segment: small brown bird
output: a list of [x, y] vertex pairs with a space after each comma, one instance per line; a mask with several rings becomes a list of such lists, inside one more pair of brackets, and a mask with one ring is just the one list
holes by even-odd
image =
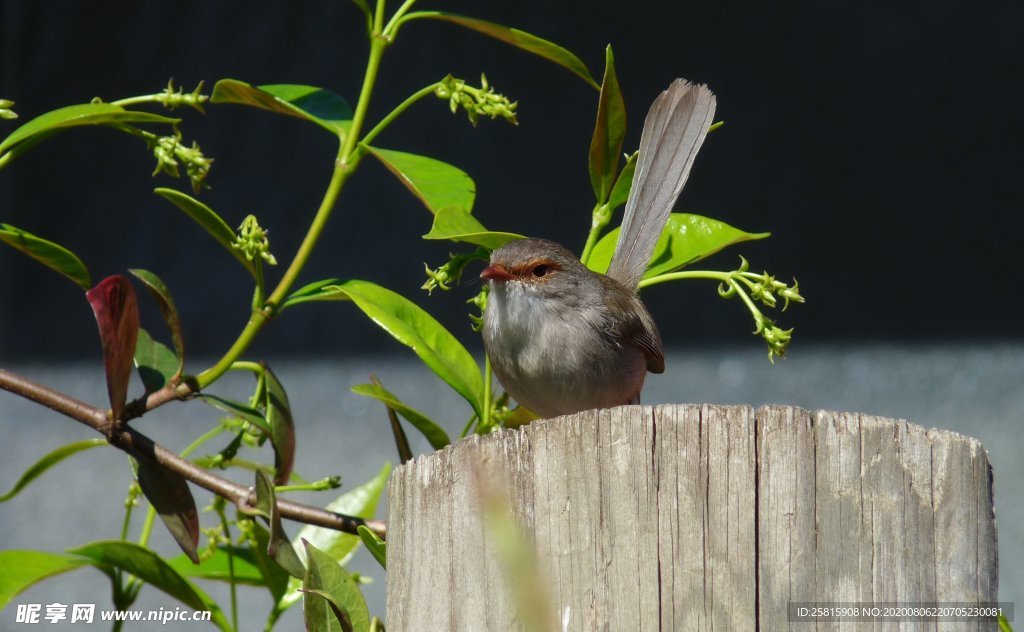
[[696, 155], [710, 127], [715, 109], [715, 97], [707, 87], [678, 79], [654, 101], [645, 121], [636, 169], [616, 249], [606, 276], [589, 270], [571, 251], [556, 243], [539, 238], [510, 241], [492, 253], [489, 266], [480, 274], [492, 286], [484, 315], [483, 340], [495, 374], [514, 400], [544, 418], [591, 409], [638, 402], [647, 372], [664, 372], [662, 341], [652, 317], [637, 295], [637, 288], [673, 206], [687, 178]]

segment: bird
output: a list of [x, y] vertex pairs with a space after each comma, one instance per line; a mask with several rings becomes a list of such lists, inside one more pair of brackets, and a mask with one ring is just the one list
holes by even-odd
[[638, 403], [647, 372], [662, 373], [666, 367], [661, 339], [653, 318], [637, 294], [638, 286], [713, 119], [717, 99], [707, 86], [678, 78], [655, 99], [645, 119], [630, 196], [627, 200], [618, 241], [606, 274], [591, 271], [570, 249], [548, 239], [528, 238], [510, 241], [492, 251], [487, 267], [479, 274], [490, 286], [483, 316], [482, 337], [492, 370], [508, 394], [522, 406], [544, 419], [586, 410]]

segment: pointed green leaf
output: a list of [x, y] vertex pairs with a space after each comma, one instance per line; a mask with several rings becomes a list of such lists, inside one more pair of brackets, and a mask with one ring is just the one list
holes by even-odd
[[0, 612], [6, 607], [14, 597], [34, 584], [58, 574], [73, 570], [89, 563], [80, 557], [43, 551], [23, 550], [0, 551]]
[[275, 485], [285, 485], [289, 480], [294, 462], [295, 442], [294, 423], [289, 401], [283, 386], [265, 362], [263, 364], [266, 388], [265, 409], [266, 418], [270, 426], [271, 436], [275, 454]]
[[91, 286], [90, 276], [84, 264], [74, 253], [59, 245], [7, 224], [0, 223], [0, 240], [10, 245], [78, 284], [84, 290], [88, 290]]
[[694, 214], [676, 213], [670, 216], [664, 232], [668, 235], [667, 243], [664, 249], [656, 248], [644, 277], [648, 278], [676, 270], [705, 258], [729, 246], [746, 241], [763, 239], [769, 237], [770, 233], [749, 233], [735, 228], [723, 222]]
[[489, 250], [493, 250], [510, 241], [525, 238], [513, 233], [488, 231], [477, 219], [468, 212], [454, 208], [443, 208], [436, 213], [430, 232], [422, 237], [428, 240], [447, 240], [470, 243], [483, 247]]
[[222, 79], [215, 84], [211, 97], [211, 103], [234, 103], [258, 108], [307, 120], [315, 123], [343, 139], [346, 135], [353, 115], [351, 108], [345, 99], [333, 92], [312, 86], [288, 84], [253, 86], [247, 83], [232, 79]]
[[173, 375], [173, 379], [180, 377], [183, 369], [184, 359], [184, 347], [181, 320], [169, 290], [160, 278], [152, 272], [142, 269], [129, 269], [130, 273], [140, 280], [146, 287], [155, 301], [170, 331], [179, 365]]
[[561, 46], [521, 30], [504, 26], [487, 21], [439, 11], [424, 11], [407, 15], [407, 19], [423, 17], [441, 20], [457, 24], [484, 34], [549, 60], [568, 69], [583, 79], [594, 88], [600, 88], [584, 63], [575, 55]]
[[307, 302], [331, 300], [338, 300], [334, 293], [325, 290], [325, 288], [335, 285], [341, 281], [336, 278], [330, 278], [317, 281], [306, 285], [290, 294], [282, 303], [281, 309]]
[[120, 417], [127, 399], [127, 392], [134, 360], [134, 355], [139, 325], [139, 314], [134, 290], [130, 282], [123, 275], [115, 275], [106, 278], [85, 294], [93, 310], [98, 327], [103, 350], [107, 387], [111, 411], [115, 420]]
[[597, 117], [590, 147], [589, 162], [590, 177], [595, 197], [600, 204], [608, 199], [615, 182], [622, 145], [626, 130], [626, 109], [615, 71], [612, 49], [610, 45], [606, 49], [606, 65], [600, 93]]
[[[370, 519], [374, 516], [382, 493], [386, 487], [392, 469], [390, 464], [385, 464], [375, 477], [362, 485], [343, 494], [324, 508], [330, 511], [366, 519]], [[302, 541], [308, 541], [343, 566], [351, 560], [361, 542], [358, 536], [331, 529], [305, 524], [292, 542], [296, 551], [304, 552]], [[278, 602], [277, 608], [282, 611], [298, 602], [303, 596], [296, 590], [300, 587], [298, 580], [293, 579], [289, 586], [291, 590], [285, 592], [283, 596]]]
[[220, 546], [215, 550], [213, 555], [205, 558], [197, 566], [187, 555], [181, 555], [168, 560], [168, 564], [183, 577], [229, 582], [234, 581], [241, 584], [259, 586], [267, 585], [259, 566], [255, 561], [254, 551], [250, 548], [234, 546], [230, 547]]
[[627, 159], [615, 182], [607, 203], [610, 212], [613, 212], [626, 203], [631, 190], [631, 186], [638, 156], [638, 152], [633, 152]]
[[269, 439], [273, 435], [270, 425], [262, 412], [248, 405], [214, 395], [205, 393], [201, 393], [196, 396], [209, 405], [246, 421], [258, 428]]
[[349, 298], [369, 317], [397, 340], [412, 349], [429, 368], [469, 402], [477, 414], [482, 414], [483, 381], [479, 367], [473, 357], [455, 337], [427, 312], [401, 295], [368, 281], [350, 280], [328, 288], [334, 291], [339, 299]]
[[231, 626], [216, 603], [198, 587], [185, 578], [154, 552], [146, 548], [130, 542], [112, 540], [95, 542], [67, 551], [70, 553], [88, 558], [98, 565], [107, 565], [124, 570], [196, 610], [211, 610], [212, 620], [221, 630], [230, 630]]
[[386, 568], [386, 542], [379, 537], [379, 536], [364, 525], [357, 526], [357, 531], [362, 541], [372, 555], [385, 570]]
[[257, 497], [256, 508], [270, 522], [270, 540], [268, 545], [267, 554], [273, 559], [285, 570], [294, 577], [300, 578], [305, 575], [306, 570], [291, 543], [284, 533], [279, 512], [277, 507], [273, 485], [268, 477], [261, 471], [257, 471], [255, 488]]
[[233, 246], [236, 237], [235, 233], [223, 219], [209, 207], [188, 195], [177, 190], [166, 188], [158, 188], [153, 191], [176, 205], [210, 234], [255, 277], [255, 268], [253, 263], [247, 259], [241, 251]]
[[139, 327], [134, 358], [135, 365], [147, 393], [152, 393], [162, 388], [179, 375], [181, 363], [178, 357], [165, 345], [153, 339], [144, 328]]
[[62, 446], [42, 457], [26, 470], [10, 490], [0, 495], [0, 502], [4, 502], [14, 497], [31, 482], [40, 476], [46, 471], [63, 460], [79, 452], [96, 447], [107, 445], [106, 439], [96, 438], [76, 442]]
[[[321, 551], [307, 541], [303, 541], [309, 567], [303, 583], [304, 589], [326, 593], [340, 611], [347, 613], [352, 629], [357, 632], [368, 632], [370, 624], [370, 617], [367, 605], [357, 584], [345, 570], [332, 557]], [[344, 630], [332, 608], [328, 606], [323, 597], [306, 593], [304, 600], [304, 613], [308, 630]]]
[[[746, 241], [767, 238], [771, 233], [748, 233], [716, 220], [688, 213], [672, 213], [655, 249], [650, 265], [644, 275], [645, 279], [679, 269], [709, 256], [728, 246]], [[604, 273], [608, 268], [619, 232], [617, 228], [604, 235], [595, 247], [587, 264], [590, 269]]]
[[177, 124], [181, 120], [147, 112], [126, 110], [123, 107], [107, 103], [88, 103], [69, 106], [45, 113], [27, 122], [13, 131], [0, 145], [0, 155], [20, 144], [34, 143], [57, 131], [75, 126], [136, 123]]
[[472, 209], [475, 198], [475, 184], [468, 174], [453, 166], [435, 159], [403, 152], [367, 146], [368, 150], [410, 190], [427, 208], [431, 212], [436, 214], [442, 209], [451, 207], [469, 213]]
[[199, 560], [197, 551], [199, 534], [199, 522], [197, 509], [188, 484], [182, 476], [161, 466], [143, 454], [135, 453], [133, 460], [133, 470], [142, 492], [153, 507], [181, 549], [193, 563], [198, 564]]
[[418, 411], [409, 407], [403, 403], [394, 395], [385, 388], [372, 384], [362, 384], [351, 387], [354, 393], [374, 398], [380, 401], [400, 414], [422, 433], [434, 449], [441, 449], [450, 444], [450, 439], [443, 429], [435, 422]]

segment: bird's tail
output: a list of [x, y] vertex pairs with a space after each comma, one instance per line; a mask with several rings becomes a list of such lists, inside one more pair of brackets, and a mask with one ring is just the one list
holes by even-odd
[[695, 157], [712, 123], [716, 102], [715, 96], [705, 85], [693, 84], [683, 79], [676, 79], [653, 103], [646, 117], [641, 139], [638, 159], [618, 241], [607, 274], [632, 289], [636, 288], [650, 262], [655, 247], [672, 209], [687, 179]]

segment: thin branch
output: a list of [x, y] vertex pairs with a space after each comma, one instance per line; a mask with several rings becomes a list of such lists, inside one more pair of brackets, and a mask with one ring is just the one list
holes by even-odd
[[[255, 491], [248, 487], [232, 482], [190, 462], [153, 441], [145, 435], [128, 426], [116, 424], [109, 419], [106, 411], [4, 369], [0, 369], [0, 388], [35, 402], [86, 425], [107, 437], [112, 445], [128, 453], [148, 457], [163, 467], [180, 475], [194, 484], [218, 495], [235, 504], [253, 506], [256, 501]], [[277, 502], [281, 516], [296, 521], [358, 535], [358, 526], [365, 525], [382, 538], [386, 538], [386, 523], [378, 520], [367, 520], [280, 498]]]

